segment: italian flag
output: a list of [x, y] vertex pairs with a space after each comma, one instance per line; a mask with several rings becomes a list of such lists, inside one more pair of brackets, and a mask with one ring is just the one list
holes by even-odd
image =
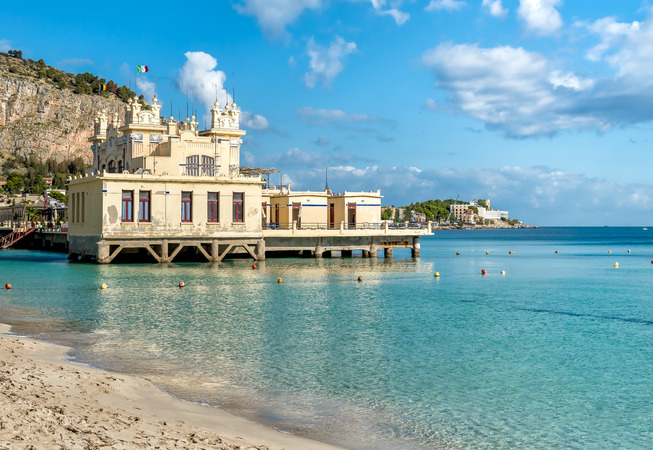
[[148, 66], [144, 65], [136, 65], [137, 71], [139, 73], [144, 73], [149, 71]]

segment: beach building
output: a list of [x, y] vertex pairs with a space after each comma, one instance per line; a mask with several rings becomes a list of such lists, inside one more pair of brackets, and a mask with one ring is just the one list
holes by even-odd
[[239, 110], [234, 102], [221, 109], [217, 101], [211, 110], [211, 127], [200, 131], [194, 116], [181, 121], [161, 118], [156, 96], [147, 110], [135, 99], [129, 102], [123, 119], [116, 113], [110, 116], [104, 111], [97, 115], [90, 141], [93, 152], [93, 165], [84, 177], [71, 177], [68, 185], [69, 207], [69, 252], [71, 259], [88, 259], [107, 264], [120, 255], [131, 254], [149, 255], [160, 263], [182, 257], [221, 261], [226, 255], [244, 253], [257, 260], [265, 259], [266, 252], [285, 251], [309, 252], [319, 258], [326, 252], [361, 250], [376, 257], [376, 250], [409, 247], [419, 256], [419, 235], [428, 233], [411, 230], [391, 230], [382, 226], [380, 217], [381, 191], [366, 192], [292, 191], [290, 186], [270, 186], [261, 175], [277, 170], [240, 168], [240, 148], [245, 131], [240, 129]]

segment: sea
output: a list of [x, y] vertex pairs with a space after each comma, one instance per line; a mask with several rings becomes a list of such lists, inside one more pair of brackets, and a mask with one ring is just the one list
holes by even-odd
[[178, 398], [219, 408], [283, 431], [354, 449], [653, 448], [653, 228], [545, 228], [534, 229], [437, 231], [421, 240], [421, 258], [411, 258], [409, 249], [394, 249], [394, 258], [278, 258], [256, 263], [245, 259], [208, 263], [94, 265], [68, 262], [63, 254], [20, 250], [0, 250], [0, 283], [12, 283], [13, 289], [0, 291], [0, 322], [11, 324], [15, 333], [69, 346], [68, 359], [95, 367], [145, 377]]

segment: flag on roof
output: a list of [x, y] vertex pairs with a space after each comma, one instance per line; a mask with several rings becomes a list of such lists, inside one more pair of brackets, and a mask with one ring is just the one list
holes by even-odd
[[102, 91], [106, 91], [107, 89], [107, 84], [101, 84], [101, 89]]
[[138, 73], [144, 73], [149, 71], [149, 70], [147, 65], [136, 65]]

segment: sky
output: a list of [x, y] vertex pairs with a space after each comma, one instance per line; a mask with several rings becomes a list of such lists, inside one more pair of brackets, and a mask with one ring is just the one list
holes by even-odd
[[0, 10], [0, 52], [18, 48], [26, 56], [73, 73], [90, 72], [133, 88], [135, 64], [147, 65], [150, 72], [136, 76], [137, 92], [149, 98], [156, 92], [166, 117], [186, 118], [187, 104], [202, 128], [217, 94], [220, 104], [234, 99], [242, 111], [241, 127], [247, 131], [241, 153], [241, 165], [280, 169], [294, 190], [324, 190], [327, 163], [329, 187], [336, 192], [381, 189], [384, 205], [406, 205], [431, 199], [490, 199], [494, 209], [508, 210], [511, 216], [532, 225], [653, 226], [653, 135], [653, 5], [652, 1], [488, 0], [225, 0], [208, 2], [134, 2], [128, 6], [92, 6], [87, 2], [31, 2], [29, 7], [11, 1]]

